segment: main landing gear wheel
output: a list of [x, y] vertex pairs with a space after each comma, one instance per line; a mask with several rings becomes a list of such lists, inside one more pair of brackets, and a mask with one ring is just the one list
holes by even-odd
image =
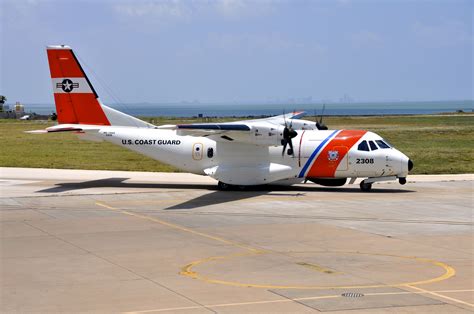
[[219, 181], [218, 184], [218, 189], [222, 191], [233, 191], [237, 190], [240, 191], [244, 191], [246, 190], [246, 186], [240, 185], [233, 185], [229, 184]]
[[367, 183], [364, 181], [363, 180], [360, 184], [360, 187], [361, 191], [366, 192], [370, 192], [372, 187], [372, 183]]

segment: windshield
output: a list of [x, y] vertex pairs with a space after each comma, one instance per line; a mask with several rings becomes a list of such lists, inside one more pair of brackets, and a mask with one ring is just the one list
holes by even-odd
[[366, 141], [365, 140], [361, 142], [358, 146], [358, 150], [363, 151], [370, 151], [368, 145]]
[[376, 142], [381, 149], [385, 149], [390, 148], [392, 147], [386, 142], [382, 140], [376, 140]]

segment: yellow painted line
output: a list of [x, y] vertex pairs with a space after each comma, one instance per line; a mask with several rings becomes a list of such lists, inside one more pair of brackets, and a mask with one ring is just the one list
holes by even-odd
[[423, 263], [431, 264], [442, 268], [446, 271], [443, 275], [433, 278], [421, 281], [389, 284], [365, 285], [339, 286], [309, 286], [287, 285], [275, 285], [265, 284], [245, 283], [215, 279], [208, 277], [202, 275], [193, 270], [194, 267], [207, 262], [226, 260], [238, 257], [267, 254], [269, 252], [232, 241], [213, 235], [201, 232], [175, 224], [156, 218], [113, 207], [102, 202], [96, 202], [96, 205], [128, 215], [133, 217], [152, 221], [171, 228], [189, 233], [236, 247], [245, 250], [245, 253], [239, 253], [223, 256], [216, 256], [198, 260], [185, 265], [181, 270], [180, 274], [194, 279], [198, 279], [206, 282], [238, 287], [248, 287], [270, 289], [311, 289], [315, 290], [330, 289], [344, 289], [394, 287], [419, 285], [437, 282], [448, 279], [456, 274], [455, 270], [450, 266], [442, 262], [413, 256], [404, 256], [376, 253], [354, 252], [335, 251], [329, 252], [330, 251], [316, 252], [320, 253], [358, 254], [390, 257], [408, 259]]
[[454, 298], [450, 297], [440, 294], [440, 292], [426, 290], [418, 287], [410, 286], [412, 285], [407, 285], [408, 287], [419, 291], [422, 293], [424, 293], [439, 297], [440, 298], [451, 301], [457, 303], [465, 305], [470, 307], [474, 307], [474, 304], [470, 303]]
[[[403, 256], [388, 254], [375, 253], [338, 251], [328, 252], [330, 251], [319, 252], [320, 253], [356, 254], [362, 255], [366, 255], [390, 257], [413, 260], [417, 262], [431, 264], [439, 267], [445, 270], [444, 274], [434, 278], [418, 281], [387, 284], [362, 285], [340, 286], [317, 286], [283, 285], [266, 284], [246, 283], [234, 281], [229, 281], [212, 278], [200, 274], [193, 270], [194, 267], [204, 263], [211, 262], [216, 260], [229, 259], [238, 256], [245, 256], [256, 255], [254, 254], [249, 254], [230, 256], [220, 256], [212, 257], [195, 261], [187, 265], [182, 268], [181, 274], [188, 277], [201, 280], [205, 282], [225, 285], [237, 287], [248, 287], [268, 289], [300, 289], [313, 290], [336, 289], [352, 289], [392, 287], [397, 287], [427, 284], [445, 280], [455, 275], [455, 270], [450, 266], [442, 262], [428, 259], [411, 256]], [[269, 252], [260, 251], [259, 254], [264, 254]]]
[[262, 251], [236, 242], [235, 242], [216, 236], [197, 231], [175, 224], [156, 218], [144, 215], [139, 214], [124, 210], [113, 207], [102, 202], [96, 202], [96, 205], [109, 209], [120, 212], [126, 215], [155, 222], [168, 227], [196, 235], [213, 240], [236, 247], [252, 252], [259, 253]]
[[[341, 298], [343, 296], [339, 294], [337, 295], [316, 296], [312, 297], [289, 298], [274, 300], [269, 300], [255, 301], [245, 302], [231, 303], [217, 304], [198, 306], [179, 307], [155, 309], [134, 311], [129, 312], [125, 312], [126, 314], [141, 313], [166, 312], [164, 311], [192, 310], [197, 309], [204, 307], [208, 308], [229, 307], [235, 306], [256, 305], [263, 304], [282, 303], [286, 303], [298, 301], [306, 301], [322, 299]], [[371, 293], [367, 293], [363, 296], [379, 296], [394, 295], [421, 294], [444, 293], [469, 292], [474, 292], [474, 289], [469, 289], [465, 290], [453, 290], [431, 291], [423, 291], [415, 292], [407, 291], [391, 292]]]

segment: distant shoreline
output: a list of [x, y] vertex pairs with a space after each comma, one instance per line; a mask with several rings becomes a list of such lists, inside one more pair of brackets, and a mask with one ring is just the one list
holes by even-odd
[[[285, 104], [255, 104], [251, 105], [244, 103], [240, 104], [194, 103], [158, 103], [154, 104], [146, 103], [135, 103], [133, 104], [106, 104], [115, 109], [134, 116], [141, 117], [176, 117], [174, 118], [197, 117], [239, 118], [256, 117], [265, 117], [278, 115], [295, 111], [305, 111], [309, 116], [320, 115], [324, 106], [322, 103], [296, 104], [289, 103]], [[456, 100], [458, 101], [406, 102], [334, 103], [325, 104], [324, 116], [383, 116], [404, 115], [437, 114], [454, 113], [460, 110], [467, 113], [474, 112], [474, 101], [470, 100]], [[44, 115], [48, 115], [55, 111], [54, 104], [29, 104], [25, 103], [25, 113], [33, 112]]]

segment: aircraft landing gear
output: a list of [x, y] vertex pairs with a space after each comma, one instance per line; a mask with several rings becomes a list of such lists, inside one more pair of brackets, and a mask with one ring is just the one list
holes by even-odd
[[240, 185], [233, 185], [229, 184], [219, 181], [218, 184], [218, 190], [225, 191], [244, 191], [246, 190], [246, 186]]
[[229, 190], [232, 186], [223, 182], [219, 181], [218, 184], [218, 189], [222, 191], [224, 191]]
[[366, 183], [364, 179], [360, 184], [360, 187], [361, 191], [366, 192], [370, 192], [372, 187], [372, 183]]

